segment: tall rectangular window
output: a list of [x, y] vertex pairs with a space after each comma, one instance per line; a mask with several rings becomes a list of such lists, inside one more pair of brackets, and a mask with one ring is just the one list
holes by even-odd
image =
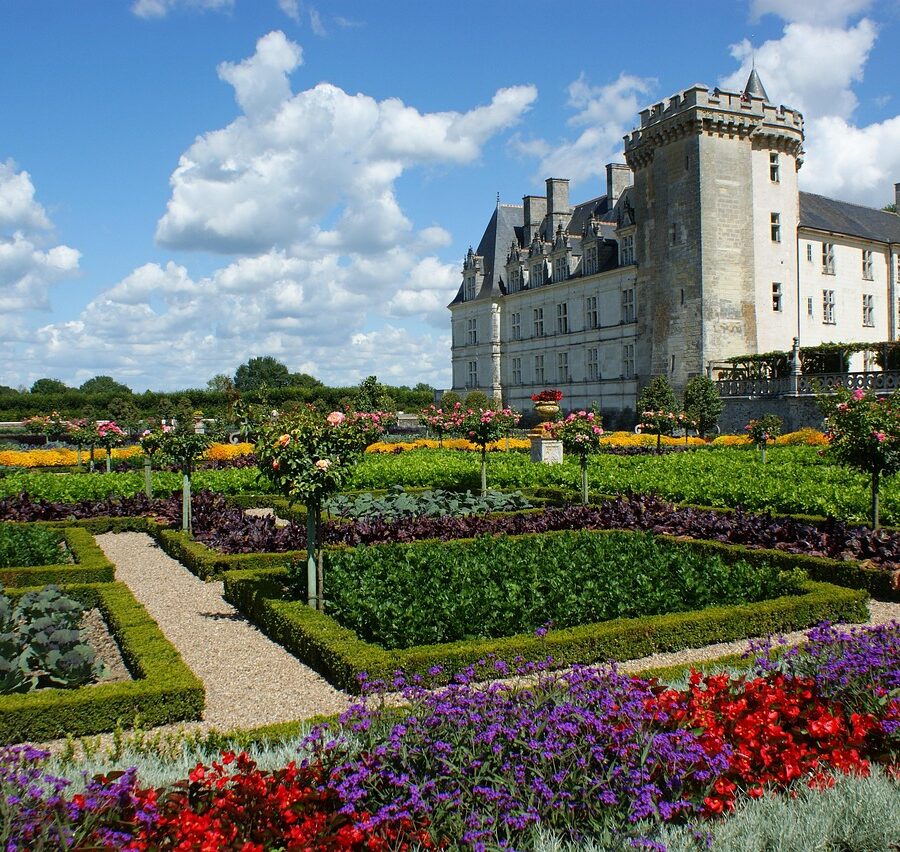
[[620, 261], [621, 265], [630, 265], [634, 263], [634, 235], [629, 235], [621, 238], [620, 249]]
[[874, 280], [873, 271], [873, 254], [872, 250], [863, 249], [862, 254], [862, 276], [864, 280]]
[[874, 327], [874, 297], [870, 294], [862, 294], [862, 309], [863, 327]]
[[835, 324], [835, 299], [834, 290], [823, 290], [823, 323], [828, 324]]
[[591, 296], [585, 298], [585, 310], [586, 328], [591, 329], [595, 329], [599, 327], [598, 301], [596, 296]]
[[808, 297], [807, 302], [808, 315], [811, 319], [814, 315], [813, 298]]
[[807, 261], [812, 263], [813, 259], [813, 247], [812, 243], [807, 243], [806, 247]]
[[635, 374], [634, 369], [634, 344], [625, 344], [623, 347], [623, 376], [625, 379], [629, 379], [633, 378]]
[[544, 355], [534, 355], [534, 384], [538, 386], [545, 384], [544, 365]]
[[835, 267], [834, 244], [830, 242], [823, 242], [822, 247], [822, 270], [823, 274], [835, 275]]
[[543, 308], [535, 308], [533, 311], [533, 337], [544, 337], [544, 331]]
[[560, 303], [556, 305], [557, 328], [557, 334], [567, 334], [569, 330], [568, 321], [567, 303]]
[[590, 348], [586, 350], [586, 377], [588, 381], [598, 381], [600, 378], [599, 363], [599, 348]]
[[469, 361], [467, 367], [467, 379], [466, 388], [477, 388], [478, 384], [477, 361]]
[[467, 320], [467, 332], [466, 341], [468, 345], [472, 345], [477, 344], [477, 321], [474, 317]]
[[544, 263], [542, 262], [531, 265], [530, 279], [529, 286], [534, 287], [541, 286], [544, 282]]
[[518, 292], [521, 288], [521, 274], [520, 269], [514, 268], [509, 271], [509, 292], [511, 293]]
[[521, 357], [514, 357], [512, 360], [512, 385], [522, 385], [522, 380]]
[[774, 242], [781, 243], [781, 226], [780, 213], [772, 212], [770, 218], [771, 240]]
[[622, 301], [622, 320], [625, 324], [635, 321], [635, 309], [634, 288], [627, 288], [623, 290]]
[[553, 282], [563, 282], [568, 276], [568, 269], [567, 258], [564, 256], [554, 258], [553, 265]]
[[475, 297], [475, 277], [468, 277], [465, 279], [464, 290], [464, 301], [472, 301]]
[[778, 282], [773, 282], [772, 287], [772, 301], [773, 311], [778, 312], [782, 312], [782, 285]]
[[590, 245], [586, 247], [584, 254], [582, 267], [584, 275], [591, 275], [596, 273], [598, 269], [598, 250], [596, 245]]
[[557, 352], [557, 381], [560, 383], [566, 383], [570, 381], [568, 357], [568, 352]]
[[770, 152], [770, 180], [775, 183], [780, 182], [780, 177], [779, 156], [777, 152]]
[[517, 340], [521, 339], [521, 312], [513, 312], [510, 314], [511, 328], [511, 340]]

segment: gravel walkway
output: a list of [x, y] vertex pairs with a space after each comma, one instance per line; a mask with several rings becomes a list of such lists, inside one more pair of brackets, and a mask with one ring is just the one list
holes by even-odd
[[[348, 695], [333, 688], [326, 681], [256, 629], [222, 598], [222, 582], [203, 582], [162, 551], [148, 535], [138, 533], [96, 535], [97, 543], [116, 567], [116, 579], [126, 583], [206, 687], [206, 706], [201, 729], [226, 731], [236, 727], [248, 727], [343, 711], [351, 700]], [[696, 662], [746, 650], [746, 640], [651, 656], [621, 664], [623, 671], [638, 671], [651, 667]], [[900, 603], [871, 601], [869, 625], [900, 619]], [[787, 636], [790, 643], [799, 642], [804, 635], [802, 631]]]
[[204, 582], [163, 552], [148, 535], [140, 533], [109, 534], [96, 535], [96, 542], [115, 566], [115, 578], [128, 585], [206, 688], [206, 703], [203, 727], [224, 730], [306, 718], [316, 714], [340, 712], [347, 707], [350, 699], [254, 627], [222, 598], [222, 582]]

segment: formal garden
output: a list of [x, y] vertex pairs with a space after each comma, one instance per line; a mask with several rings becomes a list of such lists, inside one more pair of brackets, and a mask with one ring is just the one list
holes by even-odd
[[[68, 420], [51, 412], [29, 423], [48, 438], [45, 448], [0, 447], [0, 838], [7, 850], [96, 849], [455, 849], [885, 850], [900, 847], [900, 482], [900, 399], [842, 391], [821, 400], [829, 430], [783, 433], [779, 419], [762, 413], [741, 435], [712, 437], [715, 416], [700, 393], [680, 407], [660, 383], [642, 400], [639, 432], [605, 432], [600, 411], [568, 411], [552, 389], [535, 396], [538, 423], [526, 436], [518, 413], [474, 398], [425, 407], [419, 416], [425, 435], [390, 435], [393, 415], [370, 407], [241, 408], [241, 443], [223, 443], [188, 417], [129, 430], [112, 421]], [[534, 441], [560, 442], [562, 463], [533, 462]]]

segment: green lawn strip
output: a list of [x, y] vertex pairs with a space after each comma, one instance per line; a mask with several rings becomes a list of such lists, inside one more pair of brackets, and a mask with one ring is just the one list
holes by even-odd
[[[429, 683], [443, 683], [449, 675], [491, 655], [514, 667], [518, 661], [551, 658], [559, 665], [640, 658], [650, 654], [805, 628], [824, 620], [862, 621], [867, 617], [866, 592], [813, 581], [804, 582], [805, 593], [755, 603], [632, 619], [622, 619], [552, 631], [542, 638], [529, 634], [489, 640], [483, 639], [413, 647], [390, 652], [362, 640], [327, 615], [311, 609], [304, 602], [283, 600], [280, 582], [286, 575], [285, 569], [230, 572], [224, 576], [225, 597], [264, 632], [341, 689], [354, 693], [359, 691], [358, 675], [365, 671], [371, 679], [389, 678], [396, 669], [424, 676]], [[718, 543], [711, 548], [727, 559], [743, 558], [757, 564], [769, 558], [767, 553], [742, 548], [740, 552]], [[430, 678], [427, 670], [440, 665], [444, 671], [439, 678]], [[780, 554], [783, 566], [798, 567], [787, 554]]]
[[0, 569], [0, 585], [5, 587], [40, 586], [51, 584], [61, 585], [111, 582], [114, 578], [114, 568], [96, 544], [91, 533], [87, 529], [65, 522], [65, 525], [59, 524], [49, 525], [41, 523], [27, 524], [16, 524], [22, 527], [46, 528], [50, 526], [58, 528], [75, 560], [74, 563], [67, 563], [36, 566], [13, 566]]
[[[129, 725], [138, 717], [145, 726], [156, 726], [200, 718], [205, 704], [205, 691], [202, 683], [189, 669], [174, 646], [166, 639], [155, 622], [123, 583], [101, 583], [68, 586], [65, 593], [90, 608], [96, 607], [102, 612], [134, 680], [120, 683], [91, 685], [74, 689], [45, 689], [26, 694], [0, 696], [0, 743], [37, 742], [52, 740], [66, 735], [83, 736], [114, 730], [119, 725]], [[19, 588], [8, 590], [9, 597], [17, 597], [32, 589]]]

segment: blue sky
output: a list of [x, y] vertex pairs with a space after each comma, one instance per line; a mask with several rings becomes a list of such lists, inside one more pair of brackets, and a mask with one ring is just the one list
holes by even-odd
[[270, 354], [331, 384], [354, 384], [370, 373], [389, 383], [448, 385], [449, 377], [449, 311], [465, 250], [478, 241], [497, 197], [513, 203], [542, 190], [544, 177], [570, 177], [574, 202], [600, 195], [604, 163], [621, 159], [621, 136], [633, 126], [639, 109], [694, 83], [740, 89], [753, 59], [772, 100], [802, 109], [806, 118], [807, 156], [800, 176], [803, 189], [878, 207], [890, 202], [900, 174], [900, 0], [753, 0], [729, 2], [636, 0], [626, 5], [590, 2], [558, 8], [542, 2], [372, 2], [282, 0], [0, 0], [0, 309], [0, 384], [21, 386], [47, 375], [76, 386], [95, 374], [109, 374], [137, 390], [200, 387], [255, 355]]

